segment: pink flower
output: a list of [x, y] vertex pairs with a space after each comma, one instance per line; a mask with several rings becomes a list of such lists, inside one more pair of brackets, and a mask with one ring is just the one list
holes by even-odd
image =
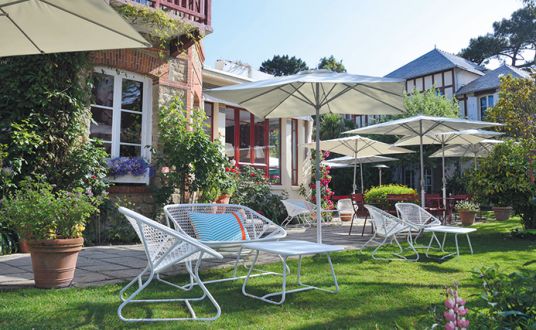
[[447, 299], [445, 302], [445, 307], [451, 309], [455, 308], [456, 307], [456, 303], [454, 299], [450, 298], [452, 299]]
[[463, 316], [467, 314], [468, 311], [469, 310], [464, 307], [465, 306], [461, 306], [456, 309], [456, 313], [460, 316]]
[[453, 309], [449, 309], [449, 310], [444, 312], [443, 317], [444, 315], [445, 320], [450, 321], [455, 321], [456, 319], [456, 314]]
[[459, 319], [456, 324], [457, 324], [458, 327], [464, 329], [468, 328], [468, 327], [470, 323], [470, 321], [465, 319], [466, 318], [461, 318], [463, 319]]
[[445, 326], [445, 330], [455, 330], [456, 328], [456, 327], [455, 323], [450, 321], [451, 322], [446, 323]]
[[168, 167], [162, 167], [161, 169], [161, 173], [164, 174], [168, 174], [170, 172], [170, 168]]
[[465, 305], [465, 301], [460, 297], [457, 297], [456, 299], [456, 303], [460, 306], [461, 306]]

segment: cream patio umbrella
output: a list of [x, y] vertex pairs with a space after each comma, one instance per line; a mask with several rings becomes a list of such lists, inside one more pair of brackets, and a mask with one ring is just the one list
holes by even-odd
[[[483, 140], [496, 136], [503, 135], [499, 132], [475, 129], [466, 130], [425, 135], [422, 139], [422, 144], [431, 145], [437, 144], [441, 145], [441, 151], [445, 151], [445, 145], [473, 145]], [[404, 146], [419, 145], [421, 142], [419, 137], [415, 136], [407, 136], [398, 140], [394, 145], [399, 146]], [[445, 163], [445, 156], [442, 157], [442, 193], [443, 205], [446, 205], [446, 195], [447, 197], [446, 188]]]
[[103, 0], [0, 0], [0, 57], [78, 51], [152, 47], [149, 43], [112, 8]]
[[474, 121], [456, 118], [439, 117], [418, 115], [412, 117], [395, 120], [365, 127], [345, 132], [347, 134], [373, 134], [388, 135], [415, 136], [419, 139], [420, 155], [420, 170], [421, 206], [424, 207], [425, 199], [424, 177], [423, 140], [426, 135], [472, 129], [477, 129], [501, 125], [497, 123], [478, 121]]
[[356, 186], [356, 182], [355, 167], [358, 163], [360, 168], [360, 173], [361, 193], [364, 193], [364, 185], [363, 172], [362, 165], [366, 163], [373, 163], [382, 162], [395, 161], [399, 159], [389, 157], [381, 156], [370, 156], [360, 157], [344, 156], [340, 157], [331, 159], [321, 162], [324, 164], [334, 168], [340, 168], [354, 166], [353, 185], [352, 185], [354, 193], [357, 189]]
[[474, 144], [462, 145], [448, 145], [429, 156], [430, 158], [451, 157], [464, 158], [462, 157], [473, 158], [474, 160], [474, 164], [475, 170], [477, 167], [477, 158], [486, 157], [496, 145], [504, 142], [505, 141], [490, 139], [486, 139]]
[[[288, 76], [278, 77], [271, 79], [228, 86], [208, 90], [204, 93], [214, 97], [233, 102], [243, 107], [258, 117], [267, 118], [284, 118], [302, 116], [315, 115], [316, 131], [316, 142], [320, 143], [320, 115], [328, 113], [345, 114], [399, 114], [404, 113], [403, 99], [404, 81], [399, 79], [383, 78], [331, 72], [327, 70], [311, 70]], [[320, 149], [317, 143], [316, 154], [316, 200], [317, 208], [321, 210], [320, 183]], [[322, 238], [321, 213], [317, 212], [317, 240], [320, 244]]]
[[[320, 141], [319, 146], [321, 151], [322, 150], [349, 156], [357, 161], [353, 162], [354, 170], [353, 192], [355, 193], [357, 189], [355, 182], [356, 170], [358, 164], [360, 165], [361, 173], [361, 192], [364, 192], [362, 169], [360, 160], [364, 157], [375, 156], [387, 154], [391, 154], [412, 153], [413, 151], [403, 148], [397, 147], [375, 140], [355, 135], [356, 136]], [[316, 149], [317, 147], [317, 143], [309, 143], [305, 145], [307, 148]]]

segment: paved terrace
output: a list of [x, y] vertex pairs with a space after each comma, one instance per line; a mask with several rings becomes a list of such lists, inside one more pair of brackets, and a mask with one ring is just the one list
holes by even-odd
[[[141, 244], [135, 245], [122, 245], [87, 247], [83, 249], [79, 256], [73, 286], [79, 287], [96, 286], [130, 280], [136, 276], [145, 268], [147, 261]], [[0, 257], [0, 289], [7, 289], [33, 286], [33, 277], [30, 254], [13, 254]], [[359, 220], [354, 226], [351, 237], [348, 235], [349, 223], [323, 225], [323, 242], [327, 244], [340, 245], [348, 249], [360, 249], [370, 237], [370, 228], [368, 222], [364, 236], [361, 236], [362, 220]], [[289, 228], [287, 239], [296, 239], [312, 241], [316, 241], [316, 227], [311, 228]], [[227, 257], [222, 260], [210, 259], [203, 261], [202, 268], [232, 266], [234, 258]], [[259, 258], [262, 263], [279, 261], [276, 257], [261, 254]], [[182, 269], [178, 268], [169, 273], [169, 275], [180, 273]]]

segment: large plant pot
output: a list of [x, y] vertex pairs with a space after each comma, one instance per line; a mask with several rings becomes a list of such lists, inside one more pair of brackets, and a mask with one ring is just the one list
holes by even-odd
[[83, 246], [84, 238], [76, 238], [74, 239], [38, 240], [32, 240], [28, 241], [30, 246], [32, 265], [34, 276], [35, 286], [38, 288], [60, 288], [69, 286], [73, 280], [77, 262], [78, 255]]
[[30, 248], [27, 239], [22, 239], [22, 237], [19, 241], [19, 252], [22, 253], [30, 253]]
[[470, 226], [474, 224], [475, 219], [477, 212], [475, 211], [459, 211], [459, 215], [463, 226]]
[[512, 207], [493, 207], [492, 209], [494, 213], [496, 220], [501, 221], [507, 220], [510, 218], [512, 211]]
[[229, 204], [231, 196], [232, 195], [226, 194], [222, 194], [224, 195], [221, 195], [217, 198], [216, 198], [215, 202], [218, 204]]

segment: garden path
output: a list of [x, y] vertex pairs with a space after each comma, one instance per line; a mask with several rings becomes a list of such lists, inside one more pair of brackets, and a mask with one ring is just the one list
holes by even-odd
[[[125, 281], [136, 277], [146, 265], [146, 258], [141, 244], [133, 245], [98, 246], [84, 248], [79, 257], [73, 286], [80, 287], [95, 286]], [[27, 287], [33, 286], [33, 278], [30, 254], [14, 254], [12, 255], [0, 256], [0, 289]], [[354, 229], [351, 236], [348, 235], [349, 223], [325, 225], [323, 229], [323, 243], [343, 246], [347, 249], [360, 249], [370, 237], [370, 227], [366, 229], [365, 235], [361, 237], [362, 219], [354, 225]], [[288, 239], [295, 239], [311, 241], [316, 241], [316, 228], [288, 228]], [[222, 260], [210, 259], [204, 262], [202, 267], [223, 267], [232, 265], [234, 258], [227, 257]], [[277, 257], [260, 254], [260, 262], [266, 263], [278, 261]], [[178, 268], [168, 274], [181, 273], [182, 269]]]

